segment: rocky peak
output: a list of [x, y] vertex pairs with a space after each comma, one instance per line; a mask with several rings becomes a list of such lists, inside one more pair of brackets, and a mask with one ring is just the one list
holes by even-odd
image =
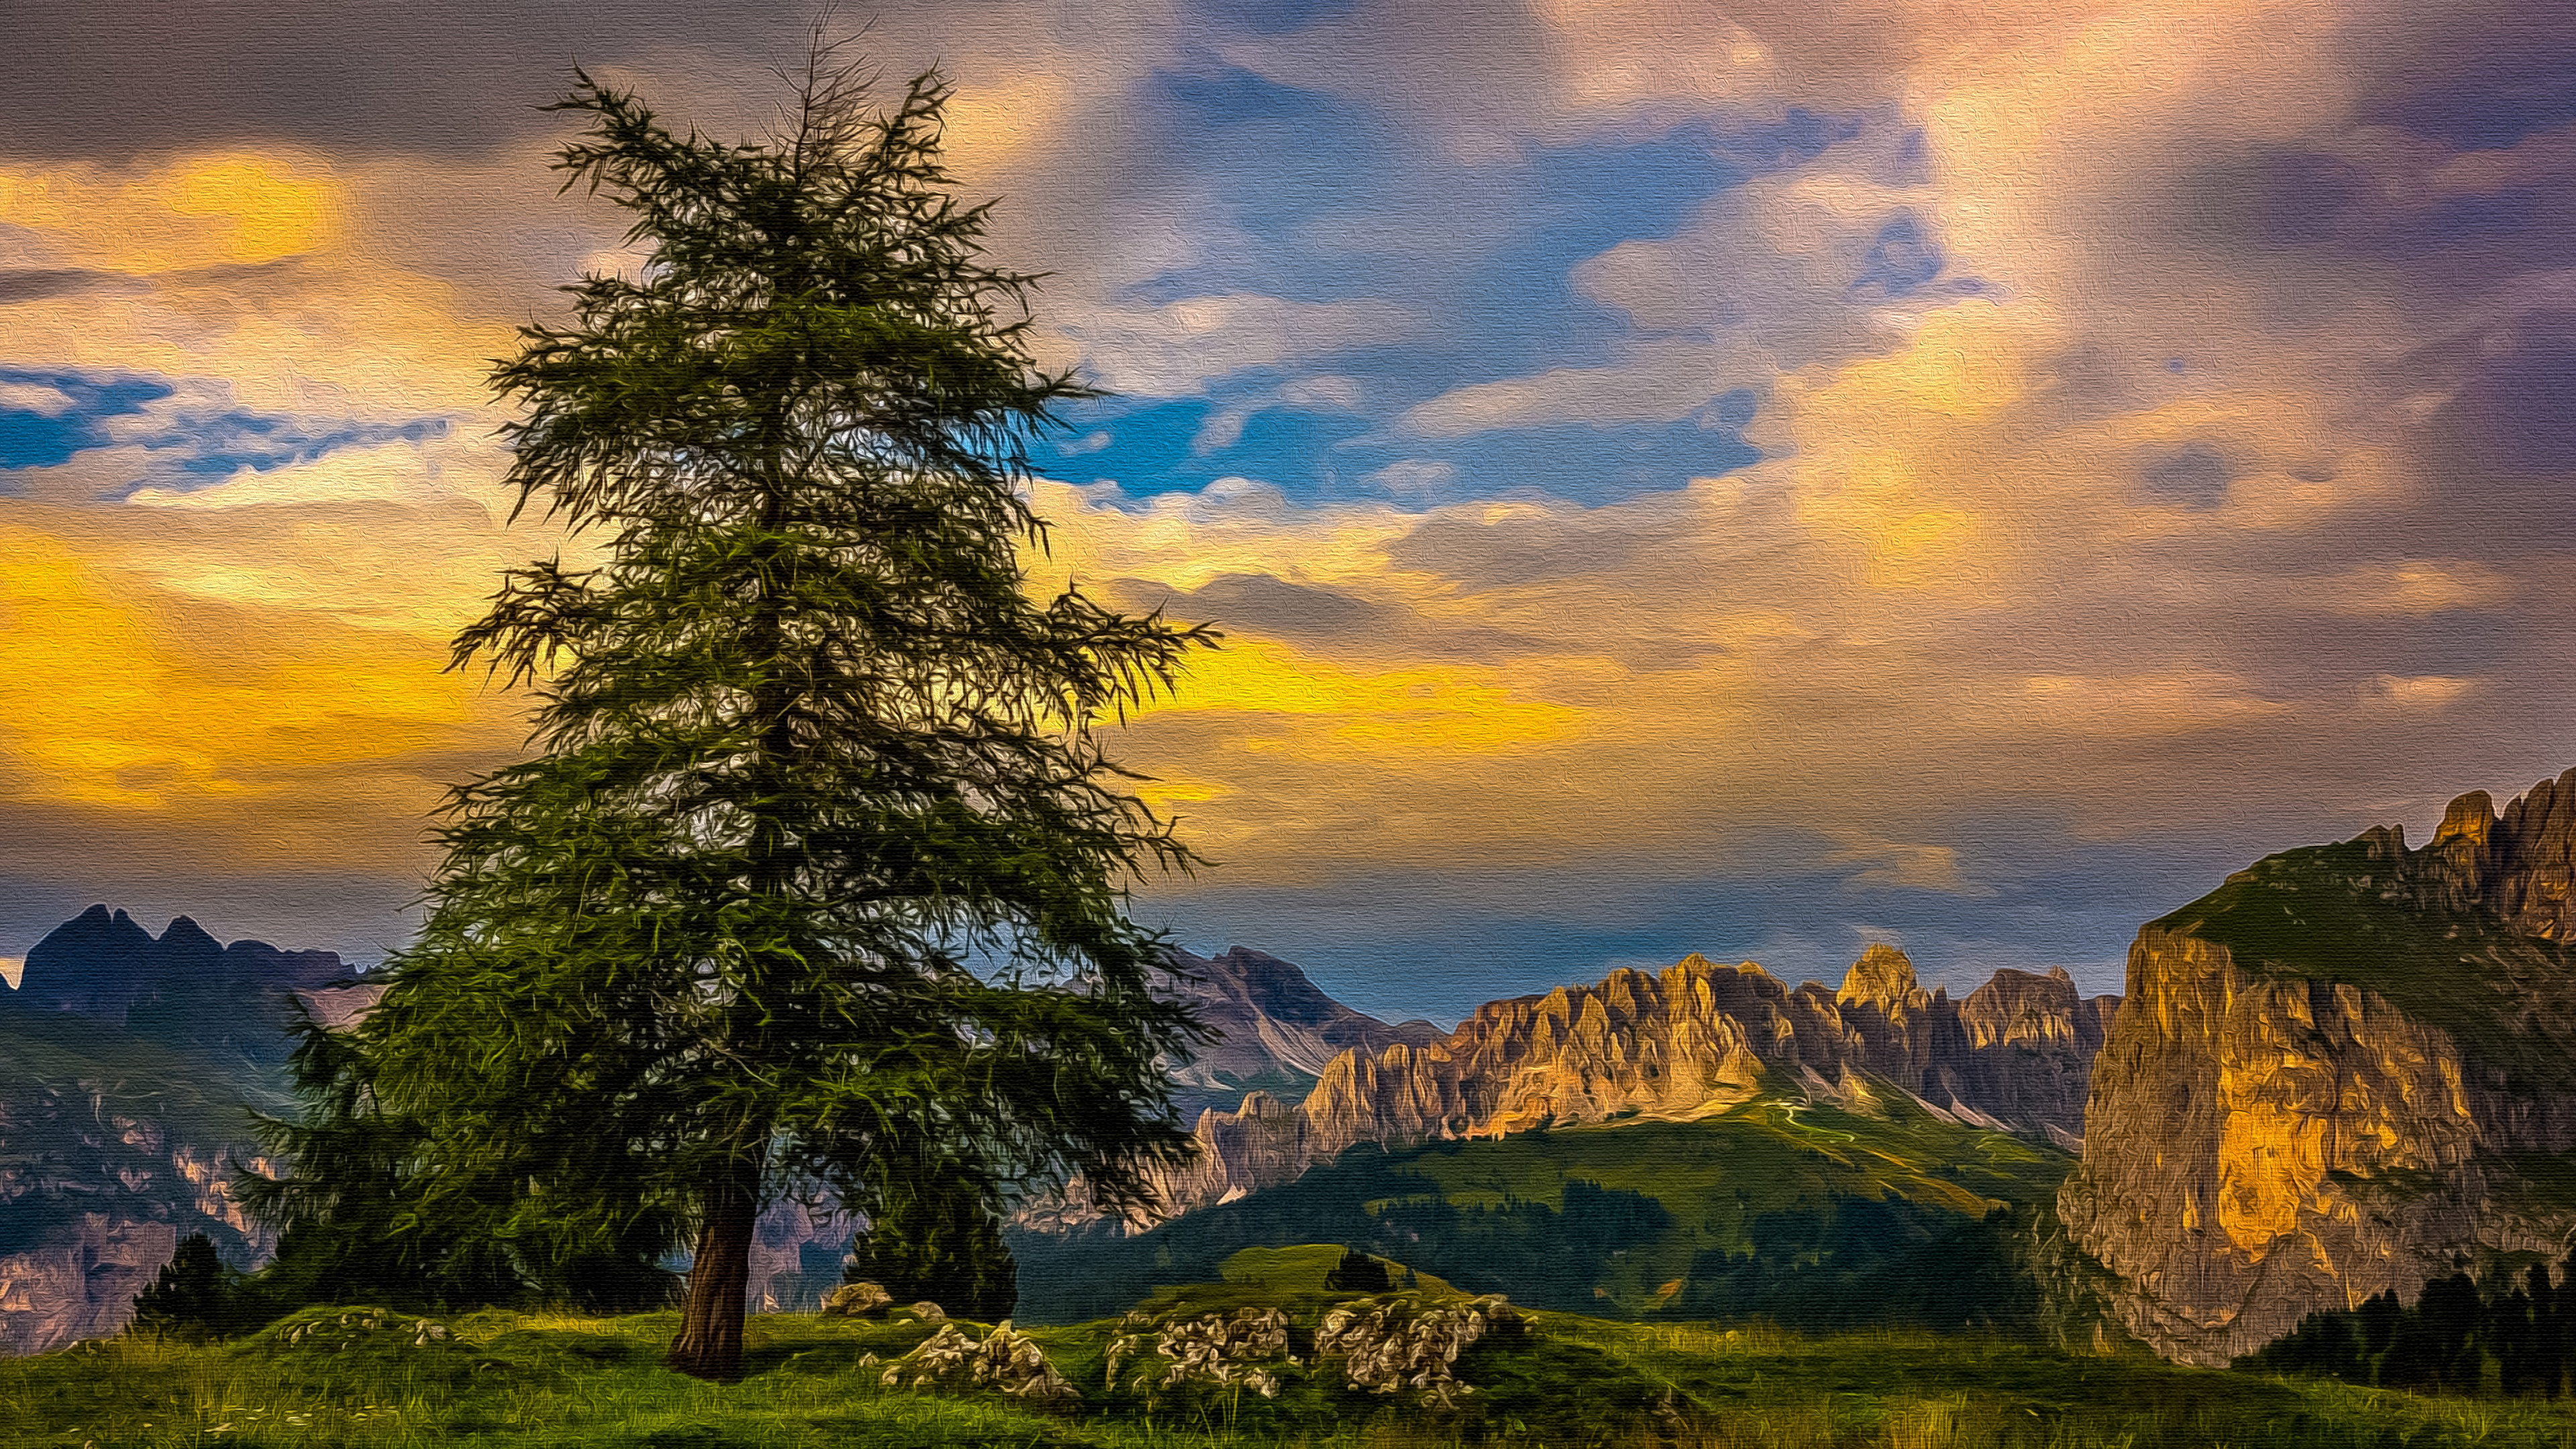
[[2518, 933], [2550, 940], [2576, 940], [2576, 769], [2553, 780], [2543, 780], [2509, 804], [2499, 816], [2487, 791], [2472, 791], [2452, 801], [2430, 844], [2420, 852], [2407, 852], [2402, 829], [2387, 826], [2366, 832], [2362, 839], [2370, 859], [2396, 866], [2398, 878], [2422, 904], [2453, 911], [2490, 913]]
[[2214, 892], [2142, 928], [2130, 954], [2127, 998], [2100, 1052], [2085, 1121], [2083, 1161], [2058, 1198], [2071, 1238], [2120, 1280], [2111, 1303], [2132, 1333], [2171, 1357], [2220, 1365], [2288, 1330], [2314, 1308], [2345, 1308], [2385, 1289], [2405, 1299], [2467, 1257], [2528, 1252], [2557, 1256], [2576, 1227], [2576, 1194], [2525, 1172], [2526, 1164], [2576, 1150], [2576, 947], [2576, 771], [2538, 785], [2497, 814], [2483, 791], [2459, 797], [2426, 847], [2410, 852], [2398, 828], [2377, 827], [2348, 842], [2285, 852], [2232, 875]]
[[1172, 1065], [1176, 1104], [1186, 1122], [1207, 1107], [1233, 1108], [1247, 1088], [1260, 1087], [1291, 1101], [1301, 1098], [1318, 1073], [1342, 1050], [1430, 1040], [1441, 1033], [1423, 1020], [1390, 1024], [1346, 1006], [1319, 988], [1294, 964], [1260, 951], [1236, 945], [1209, 959], [1173, 948], [1168, 955], [1172, 971], [1157, 992], [1190, 1005], [1218, 1035], [1189, 1061]]
[[1914, 965], [1902, 951], [1881, 943], [1871, 943], [1848, 970], [1835, 999], [1843, 1006], [1867, 1004], [1890, 1014], [1904, 1008], [1917, 1008], [1929, 1005], [1929, 995], [1920, 989]]

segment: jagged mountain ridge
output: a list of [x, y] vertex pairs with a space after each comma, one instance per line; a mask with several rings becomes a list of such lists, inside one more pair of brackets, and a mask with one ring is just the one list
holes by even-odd
[[1792, 989], [1752, 962], [1722, 967], [1694, 954], [1658, 976], [1616, 970], [1600, 983], [1487, 1003], [1441, 1040], [1343, 1052], [1328, 1063], [1301, 1104], [1255, 1091], [1232, 1113], [1210, 1109], [1197, 1122], [1198, 1159], [1159, 1178], [1163, 1212], [1131, 1222], [1134, 1227], [1286, 1182], [1362, 1141], [1397, 1146], [1442, 1139], [1501, 1135], [1558, 1122], [1588, 1124], [1627, 1115], [1685, 1119], [1725, 1111], [1770, 1090], [1838, 1099], [1871, 1091], [1862, 1078], [1878, 1078], [1959, 1122], [2009, 1129], [2069, 1146], [2079, 1140], [2092, 1057], [2119, 1008], [2117, 997], [2083, 999], [2065, 973], [2001, 972], [1962, 1002], [1919, 986], [1911, 960], [1889, 946], [1872, 946], [1834, 992], [1814, 982]]
[[1174, 972], [1158, 994], [1191, 1005], [1218, 1037], [1171, 1071], [1183, 1121], [1193, 1121], [1207, 1106], [1231, 1107], [1252, 1089], [1290, 1100], [1299, 1099], [1331, 1061], [1347, 1049], [1375, 1050], [1395, 1044], [1425, 1045], [1442, 1033], [1424, 1019], [1391, 1024], [1353, 1009], [1325, 993], [1293, 963], [1237, 944], [1209, 959], [1173, 947], [1167, 955]]
[[0, 992], [0, 1015], [68, 1013], [123, 1025], [162, 1016], [181, 1021], [192, 1035], [204, 1032], [205, 1010], [281, 1000], [285, 993], [311, 991], [348, 980], [350, 974], [337, 954], [329, 951], [284, 951], [261, 940], [239, 940], [225, 946], [187, 915], [175, 916], [158, 939], [124, 911], [97, 904], [52, 931], [28, 951], [16, 989]]
[[2073, 1240], [2119, 1278], [2112, 1304], [2130, 1332], [2171, 1358], [2216, 1365], [2261, 1346], [2316, 1308], [2347, 1308], [2384, 1289], [2408, 1298], [2467, 1258], [2524, 1252], [2559, 1257], [2576, 1231], [2576, 1196], [2563, 1187], [2576, 1125], [2576, 769], [2513, 800], [2499, 818], [2484, 791], [2453, 801], [2430, 845], [2409, 851], [2398, 828], [2270, 857], [2141, 931], [2128, 959], [2128, 1000], [2096, 1065], [2082, 1165], [2062, 1189], [2058, 1208]]

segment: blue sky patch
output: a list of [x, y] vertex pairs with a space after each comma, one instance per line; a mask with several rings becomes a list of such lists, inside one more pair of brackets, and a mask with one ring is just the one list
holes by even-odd
[[[171, 395], [174, 390], [167, 382], [131, 375], [76, 373], [0, 368], [0, 471], [60, 466], [79, 452], [111, 445], [105, 419], [143, 412], [149, 404]], [[65, 406], [12, 406], [10, 399], [50, 393], [60, 396]]]
[[177, 454], [172, 465], [178, 473], [207, 482], [218, 481], [244, 469], [262, 472], [315, 460], [340, 449], [434, 440], [446, 436], [450, 426], [445, 418], [421, 418], [398, 424], [304, 419], [233, 409], [213, 413], [183, 412], [173, 417], [168, 428], [129, 440], [150, 451]]

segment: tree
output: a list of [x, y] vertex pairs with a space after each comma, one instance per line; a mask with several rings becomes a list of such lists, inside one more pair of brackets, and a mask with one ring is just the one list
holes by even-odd
[[869, 1226], [854, 1238], [844, 1281], [879, 1283], [896, 1303], [933, 1301], [955, 1315], [991, 1323], [1010, 1316], [1017, 1297], [1016, 1264], [982, 1195], [958, 1190], [939, 1162], [914, 1147], [887, 1145], [878, 1155], [878, 1190], [872, 1195]]
[[136, 1298], [135, 1326], [159, 1334], [174, 1334], [184, 1337], [220, 1337], [236, 1328], [233, 1297], [239, 1275], [221, 1263], [211, 1240], [203, 1233], [193, 1233], [179, 1242], [174, 1258]]
[[520, 501], [599, 541], [595, 568], [549, 559], [512, 571], [453, 659], [536, 691], [534, 755], [451, 792], [423, 926], [358, 1035], [376, 1110], [419, 1134], [410, 1223], [477, 1215], [501, 1243], [559, 1250], [669, 1213], [695, 1247], [671, 1366], [705, 1378], [737, 1377], [753, 1220], [767, 1201], [822, 1186], [863, 1211], [884, 1191], [883, 1148], [927, 1143], [955, 1192], [988, 1210], [1076, 1174], [1106, 1207], [1143, 1202], [1152, 1164], [1186, 1155], [1157, 1059], [1201, 1039], [1193, 1016], [1151, 994], [1160, 942], [1124, 914], [1133, 875], [1195, 860], [1101, 751], [1094, 730], [1167, 689], [1211, 631], [1112, 612], [1075, 589], [1033, 600], [1020, 550], [1046, 541], [1026, 494], [1027, 447], [1084, 388], [1033, 363], [1026, 277], [984, 262], [985, 207], [960, 205], [938, 160], [944, 82], [925, 73], [891, 109], [869, 110], [861, 72], [819, 42], [774, 136], [736, 145], [672, 133], [639, 100], [583, 76], [558, 106], [590, 122], [556, 166], [632, 214], [641, 277], [585, 277], [570, 328], [531, 326], [493, 381], [524, 410], [506, 429]]
[[311, 1304], [358, 1301], [420, 1309], [544, 1299], [592, 1311], [631, 1311], [658, 1306], [670, 1298], [673, 1277], [658, 1264], [672, 1235], [672, 1216], [640, 1207], [632, 1195], [589, 1203], [587, 1239], [570, 1218], [557, 1223], [551, 1243], [504, 1240], [486, 1203], [450, 1196], [436, 1217], [424, 1213], [415, 1189], [422, 1144], [417, 1125], [383, 1112], [373, 1093], [370, 1064], [355, 1036], [327, 1029], [296, 1003], [290, 1025], [289, 1082], [303, 1110], [293, 1119], [257, 1115], [256, 1128], [264, 1146], [287, 1166], [281, 1176], [244, 1170], [234, 1173], [234, 1190], [250, 1215], [280, 1236], [275, 1258], [243, 1284], [236, 1305], [246, 1327]]
[[1330, 1292], [1377, 1293], [1388, 1291], [1392, 1283], [1385, 1262], [1364, 1253], [1356, 1247], [1346, 1247], [1343, 1256], [1326, 1275], [1325, 1286]]

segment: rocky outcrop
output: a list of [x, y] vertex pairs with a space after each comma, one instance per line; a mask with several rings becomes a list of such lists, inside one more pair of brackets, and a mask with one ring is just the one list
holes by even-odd
[[44, 1241], [0, 1258], [0, 1354], [17, 1355], [40, 1352], [80, 1339], [113, 1336], [132, 1319], [134, 1300], [175, 1254], [179, 1235], [173, 1223], [98, 1212], [81, 1214], [68, 1232], [49, 1233]]
[[1347, 1050], [1377, 1050], [1394, 1044], [1423, 1044], [1441, 1035], [1433, 1023], [1416, 1020], [1393, 1025], [1352, 1009], [1321, 991], [1296, 965], [1259, 951], [1236, 945], [1210, 959], [1175, 949], [1168, 954], [1173, 971], [1157, 994], [1189, 1004], [1216, 1037], [1171, 1070], [1177, 1103], [1191, 1121], [1205, 1106], [1232, 1106], [1250, 1089], [1295, 1101], [1336, 1056]]
[[1918, 984], [1912, 962], [1891, 947], [1874, 946], [1852, 967], [1838, 992], [1812, 982], [1793, 989], [1751, 962], [1722, 967], [1694, 954], [1658, 975], [1622, 969], [1598, 984], [1488, 1003], [1443, 1039], [1344, 1052], [1329, 1062], [1303, 1102], [1294, 1106], [1254, 1093], [1235, 1112], [1207, 1111], [1197, 1121], [1198, 1158], [1158, 1182], [1164, 1215], [1226, 1201], [1286, 1180], [1358, 1143], [1405, 1144], [1631, 1116], [1688, 1118], [1726, 1110], [1768, 1091], [1848, 1096], [1864, 1077], [1887, 1082], [1957, 1119], [2075, 1142], [2092, 1056], [2114, 1011], [2114, 998], [2081, 999], [2067, 974], [2004, 972], [1961, 1002]]
[[2576, 1202], [2525, 1172], [2532, 1159], [2576, 1149], [2576, 953], [2569, 952], [2571, 858], [2576, 858], [2576, 771], [2517, 799], [2498, 819], [2483, 792], [2454, 801], [2431, 845], [2410, 852], [2396, 829], [2267, 859], [2201, 900], [2141, 930], [2129, 958], [2127, 1000], [2095, 1065], [2081, 1167], [2063, 1187], [2058, 1207], [2073, 1241], [2118, 1277], [2112, 1305], [2131, 1333], [2173, 1359], [2216, 1365], [2262, 1345], [2319, 1308], [2346, 1309], [2385, 1289], [2411, 1300], [2428, 1279], [2495, 1252], [2563, 1253], [2576, 1226]]

